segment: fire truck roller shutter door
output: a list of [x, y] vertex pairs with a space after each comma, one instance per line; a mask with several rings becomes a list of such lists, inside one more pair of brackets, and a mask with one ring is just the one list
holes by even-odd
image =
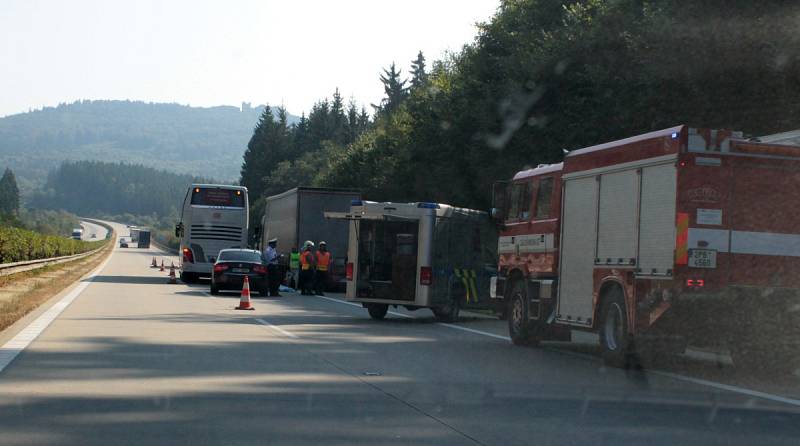
[[647, 167], [642, 169], [639, 250], [639, 265], [636, 266], [641, 274], [650, 274], [654, 272], [659, 275], [663, 275], [673, 268], [675, 262], [676, 226], [676, 168], [674, 163]]
[[596, 248], [598, 189], [599, 181], [595, 176], [567, 180], [564, 184], [564, 203], [561, 241], [562, 245], [562, 255], [560, 269], [560, 280], [557, 319], [574, 324], [590, 325], [593, 306], [592, 299], [593, 285], [594, 255]]

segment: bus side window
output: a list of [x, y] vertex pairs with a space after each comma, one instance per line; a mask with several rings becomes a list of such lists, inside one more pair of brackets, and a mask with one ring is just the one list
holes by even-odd
[[539, 185], [536, 196], [535, 219], [544, 219], [550, 217], [553, 187], [553, 177], [541, 179]]

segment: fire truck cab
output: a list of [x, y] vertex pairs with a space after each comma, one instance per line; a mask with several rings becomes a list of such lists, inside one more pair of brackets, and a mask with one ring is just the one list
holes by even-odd
[[571, 329], [598, 333], [605, 360], [614, 365], [626, 365], [641, 352], [681, 352], [688, 343], [728, 348], [737, 365], [761, 367], [777, 362], [788, 365], [796, 352], [800, 323], [800, 172], [800, 147], [770, 144], [742, 139], [741, 133], [676, 127], [569, 152], [561, 164], [545, 165], [517, 173], [510, 181], [495, 184], [493, 215], [501, 227], [498, 245], [498, 277], [492, 295], [506, 300], [510, 336], [515, 344], [535, 344], [543, 340], [568, 338]]

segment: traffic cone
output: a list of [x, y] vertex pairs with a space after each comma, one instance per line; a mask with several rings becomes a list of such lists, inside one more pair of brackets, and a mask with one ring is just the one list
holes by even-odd
[[151, 268], [158, 268], [158, 265], [155, 257], [153, 257], [151, 265]]
[[159, 272], [160, 270], [160, 272], [164, 272], [165, 270], [164, 261], [162, 257], [161, 264]]
[[249, 284], [249, 280], [248, 276], [244, 276], [244, 281], [240, 299], [240, 305], [234, 309], [241, 310], [254, 310], [254, 308], [251, 304], [250, 289]]
[[169, 284], [177, 284], [177, 282], [174, 265], [172, 265], [170, 269], [169, 276]]

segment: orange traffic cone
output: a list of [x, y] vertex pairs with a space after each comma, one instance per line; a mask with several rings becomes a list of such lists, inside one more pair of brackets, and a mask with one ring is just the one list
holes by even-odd
[[254, 310], [254, 308], [251, 304], [250, 289], [249, 284], [249, 280], [248, 276], [244, 276], [244, 281], [240, 299], [240, 305], [234, 309], [241, 310]]
[[174, 265], [172, 265], [170, 269], [169, 276], [169, 284], [177, 284], [176, 276], [175, 271]]
[[155, 257], [153, 257], [151, 265], [151, 268], [158, 268], [158, 265]]
[[164, 272], [165, 271], [164, 262], [163, 258], [162, 257], [161, 264], [159, 272], [160, 270], [160, 272]]

